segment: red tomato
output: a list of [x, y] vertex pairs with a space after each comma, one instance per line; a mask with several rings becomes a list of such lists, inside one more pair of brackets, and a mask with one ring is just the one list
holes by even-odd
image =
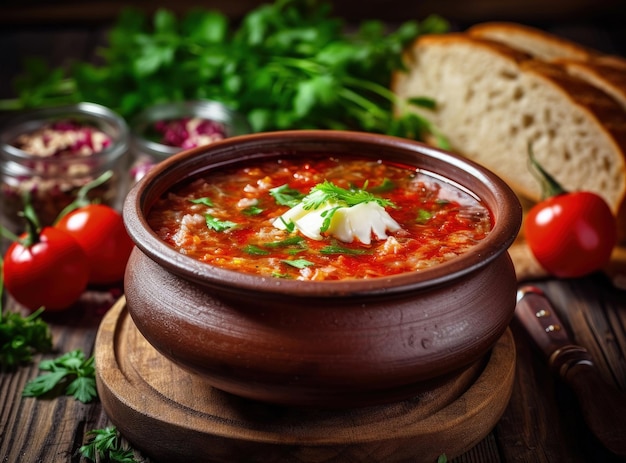
[[64, 216], [56, 223], [55, 227], [68, 233], [76, 239], [87, 255], [90, 265], [89, 282], [93, 284], [109, 284], [117, 282], [123, 279], [127, 262], [134, 245], [127, 233], [121, 215], [114, 209], [108, 206], [100, 204], [90, 204], [74, 210]]
[[87, 286], [89, 267], [86, 255], [80, 246], [73, 237], [62, 231], [52, 227], [46, 227], [41, 230], [38, 242], [27, 247], [20, 241], [13, 242], [9, 247], [5, 255], [3, 267], [5, 287], [15, 300], [31, 310], [35, 310], [42, 306], [51, 311], [59, 311], [67, 308], [78, 299]]
[[617, 240], [617, 228], [616, 221], [609, 207], [602, 197], [590, 192], [573, 192], [560, 194], [549, 198], [535, 205], [527, 215], [524, 227], [525, 236], [529, 246], [538, 262], [552, 275], [565, 278], [582, 276], [598, 270], [607, 263]]

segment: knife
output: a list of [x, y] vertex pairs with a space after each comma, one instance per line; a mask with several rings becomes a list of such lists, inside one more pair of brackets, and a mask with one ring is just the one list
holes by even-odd
[[532, 286], [523, 286], [518, 290], [515, 316], [525, 328], [537, 346], [546, 356], [550, 369], [570, 386], [577, 398], [587, 426], [601, 443], [609, 450], [618, 456], [626, 456], [626, 395], [603, 380], [595, 366], [592, 357], [584, 347], [576, 344], [559, 318], [549, 299], [539, 288]]

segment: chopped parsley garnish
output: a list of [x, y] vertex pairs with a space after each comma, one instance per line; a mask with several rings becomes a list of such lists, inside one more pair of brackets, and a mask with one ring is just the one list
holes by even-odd
[[388, 178], [384, 178], [382, 183], [378, 186], [369, 188], [368, 191], [372, 193], [376, 193], [378, 194], [391, 191], [396, 188], [396, 184], [391, 180]]
[[325, 218], [324, 219], [320, 228], [320, 232], [325, 232], [329, 229], [331, 224], [332, 218], [337, 211], [342, 207], [338, 206], [327, 210], [321, 213], [321, 217]]
[[255, 255], [268, 255], [270, 252], [257, 246], [253, 245], [248, 245], [244, 247], [244, 251], [248, 254]]
[[191, 199], [189, 200], [191, 203], [204, 205], [209, 207], [213, 207], [215, 205], [214, 204], [210, 198], [206, 197], [201, 197], [203, 198]]
[[332, 245], [329, 245], [323, 248], [318, 251], [322, 254], [338, 254], [353, 255], [357, 255], [366, 254], [367, 252], [366, 250], [360, 249], [347, 248], [336, 244]]
[[283, 217], [282, 216], [278, 218], [282, 223], [284, 226], [286, 231], [290, 233], [292, 233], [294, 232], [296, 227], [294, 222], [290, 221], [289, 222], [285, 221]]
[[290, 187], [286, 184], [281, 186], [273, 188], [269, 190], [270, 195], [275, 199], [276, 203], [280, 205], [292, 207], [298, 204], [302, 199], [305, 195], [299, 191]]
[[261, 214], [261, 213], [265, 210], [257, 206], [250, 206], [242, 210], [242, 214], [249, 216], [253, 216]]
[[309, 261], [305, 259], [296, 259], [294, 260], [281, 260], [281, 262], [296, 268], [301, 269], [314, 265], [314, 263]]
[[304, 242], [304, 238], [298, 235], [294, 235], [287, 238], [283, 240], [266, 243], [263, 244], [264, 247], [273, 248], [285, 247], [302, 244]]
[[424, 209], [420, 209], [419, 211], [418, 209], [418, 214], [416, 220], [417, 223], [424, 224], [433, 217], [433, 213], [428, 211]]
[[392, 201], [376, 196], [372, 193], [366, 190], [367, 186], [367, 181], [362, 189], [344, 189], [327, 180], [322, 183], [315, 185], [307, 196], [302, 199], [302, 204], [304, 209], [316, 209], [320, 207], [325, 203], [330, 202], [337, 202], [349, 207], [362, 203], [375, 202], [383, 207], [389, 206], [393, 207], [394, 205]]
[[205, 217], [207, 227], [213, 230], [218, 232], [222, 232], [233, 228], [237, 226], [237, 223], [229, 221], [225, 221], [217, 219], [210, 214], [206, 214]]

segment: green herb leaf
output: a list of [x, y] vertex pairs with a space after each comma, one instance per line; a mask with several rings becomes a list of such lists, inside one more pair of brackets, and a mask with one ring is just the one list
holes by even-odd
[[430, 212], [424, 209], [419, 209], [417, 215], [416, 222], [420, 224], [424, 224], [426, 223], [432, 218], [433, 214]]
[[27, 383], [22, 394], [25, 397], [39, 397], [57, 389], [65, 389], [65, 393], [84, 403], [90, 402], [97, 397], [95, 378], [94, 357], [86, 358], [84, 354], [81, 350], [74, 350], [54, 360], [47, 360], [40, 362], [40, 369], [49, 372], [41, 375]]
[[[7, 311], [3, 313], [0, 305], [0, 370], [10, 370], [24, 363], [30, 362], [34, 353], [44, 353], [49, 351], [52, 346], [52, 338], [48, 324], [41, 319], [42, 308], [25, 317], [19, 313]], [[0, 301], [2, 295], [0, 289]]]
[[248, 254], [255, 255], [268, 255], [269, 253], [270, 252], [266, 250], [254, 245], [248, 245], [244, 247], [244, 251]]
[[238, 225], [237, 223], [225, 220], [221, 220], [216, 218], [210, 214], [206, 214], [205, 217], [206, 224], [208, 228], [218, 232], [222, 232], [236, 227]]
[[280, 261], [290, 266], [300, 269], [306, 268], [306, 267], [314, 265], [315, 264], [305, 259], [297, 259], [293, 260], [282, 260]]
[[252, 216], [259, 215], [265, 210], [257, 206], [250, 206], [242, 210], [243, 215]]
[[342, 207], [338, 206], [324, 211], [321, 213], [321, 217], [325, 218], [324, 219], [320, 228], [320, 232], [326, 232], [330, 227], [331, 222], [333, 217], [337, 211]]
[[203, 198], [190, 199], [189, 201], [194, 204], [199, 204], [204, 205], [208, 207], [213, 207], [214, 205], [213, 201], [210, 198], [206, 197], [201, 197]]
[[368, 251], [361, 249], [356, 249], [344, 247], [336, 244], [332, 244], [334, 245], [329, 245], [319, 250], [319, 252], [323, 254], [336, 254], [355, 255], [359, 255], [366, 254]]
[[393, 181], [388, 178], [384, 178], [382, 183], [376, 187], [372, 187], [368, 188], [368, 191], [372, 193], [377, 194], [383, 193], [391, 191], [395, 189], [396, 185]]
[[79, 452], [85, 458], [91, 461], [97, 461], [113, 463], [137, 463], [134, 457], [132, 449], [129, 448], [125, 449], [121, 448], [121, 437], [116, 427], [111, 426], [101, 429], [92, 430], [88, 434], [92, 437], [88, 443], [80, 447]]
[[264, 247], [274, 248], [285, 247], [296, 245], [300, 245], [304, 243], [304, 238], [298, 235], [294, 235], [287, 238], [283, 240], [266, 243], [263, 244]]
[[282, 205], [292, 207], [298, 204], [302, 199], [305, 195], [299, 191], [295, 189], [291, 188], [286, 184], [281, 186], [273, 188], [269, 190], [270, 195], [273, 197], [278, 205]]
[[366, 184], [363, 189], [354, 189], [348, 190], [337, 186], [329, 181], [325, 181], [317, 185], [312, 188], [310, 193], [306, 197], [302, 199], [303, 209], [316, 209], [328, 202], [337, 202], [342, 203], [349, 207], [362, 203], [375, 202], [384, 207], [388, 206], [393, 207], [393, 201], [378, 197], [366, 190], [367, 186]]

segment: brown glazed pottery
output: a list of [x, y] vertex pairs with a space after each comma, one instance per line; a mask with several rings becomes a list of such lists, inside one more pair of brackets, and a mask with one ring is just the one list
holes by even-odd
[[[489, 171], [461, 157], [413, 141], [381, 135], [341, 131], [286, 131], [238, 136], [178, 154], [158, 164], [127, 196], [123, 212], [128, 231], [137, 245], [126, 268], [125, 291], [128, 310], [139, 331], [163, 356], [189, 371], [204, 376], [213, 387], [249, 399], [291, 406], [348, 407], [372, 405], [407, 399], [458, 374], [486, 357], [513, 317], [516, 292], [516, 275], [507, 251], [521, 225], [521, 207], [515, 195], [503, 181]], [[197, 175], [210, 175], [211, 169], [273, 156], [307, 156], [307, 153], [363, 156], [416, 166], [454, 181], [480, 197], [493, 213], [495, 225], [488, 237], [464, 255], [422, 271], [365, 280], [314, 282], [268, 278], [214, 267], [181, 254], [163, 243], [147, 224], [146, 216], [153, 203], [174, 185]]]

